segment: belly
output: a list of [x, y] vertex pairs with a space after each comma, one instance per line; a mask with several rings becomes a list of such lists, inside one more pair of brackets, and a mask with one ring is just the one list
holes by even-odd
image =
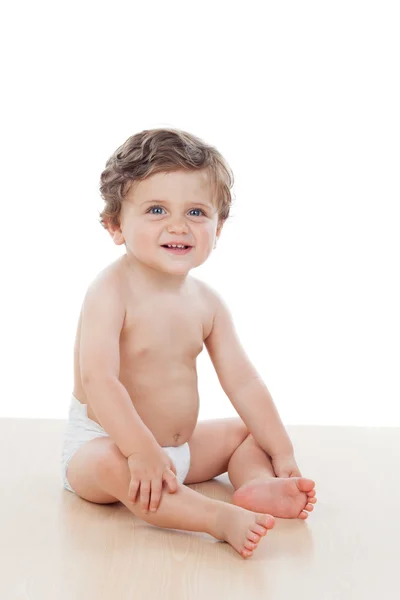
[[[119, 379], [126, 389], [139, 416], [143, 422], [152, 433], [157, 441], [162, 447], [182, 445], [190, 439], [197, 423], [199, 411], [199, 399], [197, 383], [196, 355], [189, 359], [181, 357], [172, 361], [170, 356], [157, 356], [155, 360], [150, 360], [148, 356], [133, 355], [121, 351], [121, 359]], [[88, 417], [105, 428], [98, 418], [89, 403], [82, 384], [79, 363], [78, 344], [75, 353], [75, 377], [73, 394], [82, 403], [88, 405]]]
[[153, 434], [158, 443], [163, 447], [172, 446], [179, 446], [187, 442], [191, 437], [197, 423], [199, 411], [199, 398], [197, 386], [197, 376], [181, 378], [180, 383], [164, 381], [161, 383], [155, 382], [151, 385], [142, 386], [136, 381], [121, 381], [126, 388], [131, 398], [136, 411], [143, 422]]

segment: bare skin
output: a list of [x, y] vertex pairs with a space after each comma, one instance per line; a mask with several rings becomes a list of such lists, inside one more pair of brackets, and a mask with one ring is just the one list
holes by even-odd
[[246, 483], [233, 494], [233, 503], [254, 511], [267, 512], [279, 518], [298, 518], [305, 519], [309, 516], [304, 509], [311, 512], [316, 501], [314, 488], [315, 484], [312, 480], [298, 477], [284, 478], [269, 478], [261, 476]]
[[[300, 478], [290, 484], [276, 478], [267, 454], [257, 443], [250, 444], [249, 427], [242, 421], [251, 422], [251, 431], [260, 439], [265, 437], [254, 415], [262, 414], [269, 419], [271, 439], [262, 441], [285, 457], [290, 442], [267, 393], [259, 388], [252, 396], [252, 410], [245, 409], [247, 398], [242, 394], [241, 405], [243, 418], [198, 424], [199, 405], [196, 360], [205, 343], [224, 389], [229, 388], [231, 397], [253, 378], [255, 369], [241, 350], [229, 319], [222, 317], [220, 302], [209, 286], [188, 274], [190, 270], [204, 263], [215, 245], [222, 228], [206, 173], [186, 171], [155, 174], [133, 185], [125, 194], [118, 225], [108, 223], [107, 228], [115, 244], [125, 244], [127, 253], [100, 272], [90, 287], [90, 297], [79, 317], [74, 353], [74, 397], [87, 406], [88, 417], [119, 438], [119, 446], [108, 436], [91, 440], [79, 448], [71, 458], [67, 473], [72, 488], [85, 499], [97, 503], [123, 502], [135, 515], [156, 526], [208, 532], [215, 537], [226, 541], [245, 558], [250, 557], [261, 539], [275, 523], [269, 507], [288, 519], [297, 511], [298, 518], [306, 518], [316, 501], [313, 481]], [[141, 486], [143, 509], [131, 503], [128, 490], [131, 478], [126, 458], [135, 450], [135, 440], [131, 440], [130, 431], [115, 413], [114, 393], [127, 415], [126, 398], [130, 399], [140, 419], [161, 447], [177, 447], [189, 442], [191, 457], [190, 468], [184, 483], [205, 481], [227, 471], [236, 491], [233, 505], [209, 499], [181, 484], [171, 495], [163, 491], [156, 513], [146, 513], [148, 486]], [[105, 428], [90, 401], [109, 426]], [[251, 506], [252, 499], [261, 507], [256, 510]], [[283, 482], [271, 487], [270, 479]], [[170, 246], [182, 244], [186, 247], [179, 250]], [[101, 396], [97, 404], [92, 393]], [[80, 373], [85, 372], [85, 386]]]
[[[224, 507], [221, 511], [221, 515], [219, 521], [220, 533], [215, 535], [216, 538], [226, 541], [240, 554], [248, 559], [257, 548], [261, 538], [267, 534], [268, 530], [273, 528], [275, 521], [271, 515], [262, 514], [258, 514], [248, 511], [229, 514], [230, 510]], [[228, 504], [227, 506], [231, 508], [237, 508]]]
[[[275, 524], [275, 520], [273, 516], [256, 512], [221, 501], [210, 498], [198, 492], [183, 484], [179, 484], [176, 493], [163, 492], [157, 512], [142, 513], [138, 501], [134, 505], [128, 498], [128, 486], [130, 475], [126, 460], [117, 452], [117, 459], [109, 464], [107, 468], [101, 467], [96, 475], [93, 468], [88, 476], [100, 480], [102, 488], [124, 504], [134, 514], [154, 526], [191, 531], [205, 532], [219, 540], [228, 542], [243, 558], [250, 558], [261, 540]], [[101, 446], [112, 444], [111, 440], [105, 438], [92, 441], [92, 452], [99, 452]]]
[[[133, 276], [128, 267], [125, 255], [104, 269], [99, 276], [108, 278], [110, 285], [118, 286], [121, 294], [126, 300], [126, 314], [120, 338], [120, 370], [119, 379], [126, 389], [141, 419], [162, 447], [182, 445], [190, 439], [196, 425], [199, 411], [199, 398], [197, 386], [196, 358], [203, 349], [203, 342], [212, 329], [213, 311], [206, 299], [202, 282], [190, 276], [180, 291], [174, 292], [151, 290], [141, 283], [140, 278]], [[82, 404], [88, 404], [88, 417], [102, 426], [89, 403], [82, 384], [80, 365], [80, 342], [81, 320], [80, 316], [76, 334], [74, 354], [74, 395]]]
[[234, 457], [235, 463], [231, 462], [229, 466], [229, 474], [231, 482], [235, 489], [232, 500], [235, 505], [259, 512], [268, 513], [279, 518], [298, 518], [303, 520], [308, 518], [308, 513], [312, 511], [316, 502], [315, 482], [300, 475], [283, 475], [277, 478], [270, 459], [260, 447], [253, 436], [249, 436], [236, 451]]
[[[204, 342], [211, 330], [213, 321], [213, 306], [204, 283], [188, 275], [185, 284], [179, 292], [152, 292], [133, 278], [126, 261], [121, 257], [105, 269], [100, 275], [109, 279], [111, 285], [119, 286], [121, 295], [126, 299], [126, 313], [120, 340], [120, 380], [127, 390], [138, 414], [162, 447], [179, 446], [190, 440], [198, 420], [199, 402], [197, 383], [196, 358], [202, 350]], [[245, 558], [250, 557], [261, 539], [274, 524], [271, 514], [288, 518], [301, 514], [308, 515], [303, 509], [312, 510], [313, 497], [315, 493], [309, 485], [308, 494], [292, 481], [259, 477], [237, 491], [233, 498], [235, 506], [224, 503], [219, 507], [216, 525], [211, 525], [212, 535], [229, 543]], [[89, 402], [82, 385], [79, 356], [81, 320], [80, 316], [75, 343], [74, 364], [75, 383], [73, 394], [82, 403], [88, 405], [88, 417], [102, 426]], [[253, 501], [258, 505], [256, 510], [252, 505]]]
[[[191, 277], [187, 277], [187, 284], [180, 294], [154, 293], [151, 299], [147, 290], [134, 285], [123, 258], [108, 266], [102, 274], [110, 278], [110, 283], [121, 286], [121, 293], [127, 298], [126, 315], [120, 341], [120, 380], [126, 388], [139, 415], [161, 446], [179, 446], [190, 439], [197, 422], [199, 403], [197, 384], [196, 359], [212, 326], [213, 312], [201, 282]], [[209, 524], [209, 532], [218, 539], [226, 541], [245, 558], [250, 558], [260, 541], [274, 525], [275, 521], [271, 515], [260, 513], [219, 501]], [[75, 383], [73, 394], [82, 403], [88, 405], [88, 417], [101, 425], [88, 401], [81, 380], [79, 356], [81, 320], [80, 316], [75, 343], [74, 365]], [[157, 515], [161, 514], [161, 507], [179, 500], [193, 503], [193, 497], [188, 500], [184, 496], [193, 491], [184, 486], [180, 486], [179, 492], [172, 495], [164, 494]], [[108, 490], [133, 510], [123, 490], [128, 490], [129, 479], [122, 488]], [[171, 331], [175, 332], [171, 350]], [[139, 515], [146, 520], [151, 520], [150, 516]], [[166, 305], [170, 310], [166, 320]]]

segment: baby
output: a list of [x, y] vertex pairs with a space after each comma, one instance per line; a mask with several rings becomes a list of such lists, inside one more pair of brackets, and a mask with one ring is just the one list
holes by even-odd
[[[77, 328], [74, 357], [74, 386], [63, 448], [62, 473], [65, 488], [94, 503], [122, 502], [130, 511], [148, 523], [160, 527], [205, 532], [228, 543], [244, 558], [250, 557], [263, 536], [274, 526], [274, 517], [306, 519], [316, 501], [314, 481], [302, 477], [294, 457], [294, 449], [267, 388], [247, 356], [237, 336], [229, 309], [216, 291], [188, 273], [206, 261], [214, 249], [230, 210], [233, 174], [218, 150], [187, 132], [170, 128], [146, 130], [127, 139], [111, 156], [101, 176], [100, 192], [106, 204], [99, 220], [117, 246], [124, 244], [127, 252], [100, 272], [91, 282], [85, 294]], [[196, 360], [205, 344], [222, 387], [239, 416], [198, 422], [199, 406]], [[235, 490], [232, 504], [211, 499], [186, 486], [208, 480], [226, 472]]]

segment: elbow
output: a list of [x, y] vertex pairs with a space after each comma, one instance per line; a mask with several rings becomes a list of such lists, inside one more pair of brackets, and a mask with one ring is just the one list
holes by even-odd
[[95, 382], [98, 381], [98, 374], [95, 374], [91, 372], [87, 372], [83, 373], [81, 371], [81, 379], [82, 387], [85, 389], [91, 385]]
[[112, 375], [107, 374], [91, 373], [85, 373], [87, 374], [82, 374], [81, 378], [82, 386], [85, 391], [99, 385], [104, 385], [109, 383], [118, 381], [116, 377]]
[[233, 387], [230, 391], [230, 395], [236, 396], [241, 395], [249, 390], [255, 383], [259, 384], [262, 380], [259, 374], [253, 374], [249, 377], [243, 378], [235, 383]]

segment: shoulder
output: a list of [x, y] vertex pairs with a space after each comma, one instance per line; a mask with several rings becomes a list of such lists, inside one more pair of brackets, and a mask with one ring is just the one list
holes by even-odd
[[93, 295], [108, 293], [106, 294], [119, 296], [121, 300], [125, 296], [124, 291], [124, 278], [122, 270], [122, 265], [119, 258], [117, 260], [108, 265], [98, 272], [89, 283], [87, 288], [86, 295]]
[[198, 295], [200, 296], [212, 313], [213, 319], [214, 320], [217, 313], [227, 310], [227, 306], [221, 294], [212, 286], [204, 281], [197, 278], [191, 277], [193, 281], [193, 285], [196, 287]]
[[204, 300], [211, 301], [218, 297], [219, 295], [218, 293], [211, 285], [200, 279], [192, 276], [190, 276], [190, 283], [192, 287], [198, 295], [202, 297]]

